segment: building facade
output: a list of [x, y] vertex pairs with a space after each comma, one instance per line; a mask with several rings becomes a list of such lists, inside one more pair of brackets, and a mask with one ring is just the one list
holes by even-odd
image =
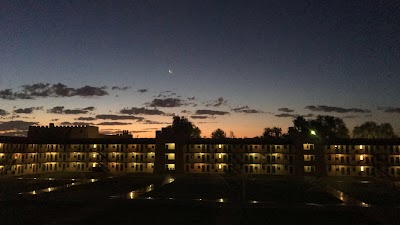
[[278, 141], [268, 141], [260, 138], [215, 140], [209, 139], [184, 139], [174, 138], [164, 130], [156, 132], [156, 139], [144, 139], [128, 138], [116, 135], [112, 138], [50, 138], [46, 139], [42, 137], [0, 137], [0, 175], [5, 176], [21, 175], [50, 172], [88, 172], [103, 171], [111, 173], [156, 173], [223, 174], [233, 175], [244, 174], [260, 174], [294, 176], [312, 175], [317, 176], [347, 176], [400, 178], [400, 140], [338, 140], [334, 142], [322, 144], [312, 140], [306, 143], [286, 140]]

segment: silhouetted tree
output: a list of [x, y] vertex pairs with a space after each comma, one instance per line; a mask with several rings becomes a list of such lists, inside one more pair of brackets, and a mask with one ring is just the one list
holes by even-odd
[[229, 138], [234, 139], [235, 137], [234, 132], [232, 131], [230, 131]]
[[213, 132], [212, 131], [211, 138], [213, 139], [217, 139], [221, 140], [222, 139], [226, 139], [226, 134], [224, 130], [223, 132], [223, 130], [219, 128], [217, 129]]
[[356, 138], [395, 138], [396, 136], [394, 132], [393, 127], [388, 123], [383, 123], [379, 125], [375, 122], [369, 121], [371, 122], [366, 122], [362, 124], [359, 126], [354, 127], [353, 132], [353, 137]]
[[187, 138], [200, 138], [201, 132], [201, 130], [186, 118], [182, 116], [183, 117], [178, 116], [174, 116], [172, 125], [171, 125], [166, 128], [170, 128], [172, 131], [174, 135], [183, 135]]
[[270, 138], [278, 138], [282, 137], [282, 129], [277, 127], [272, 127], [274, 128], [265, 128], [262, 136], [267, 139]]
[[309, 121], [310, 129], [314, 129], [316, 133], [322, 140], [326, 140], [338, 138], [349, 138], [349, 131], [344, 122], [341, 118], [339, 118], [331, 116], [323, 116], [319, 115], [316, 119], [312, 120]]
[[309, 121], [306, 121], [304, 117], [301, 116], [297, 116], [293, 121], [294, 126], [294, 130], [301, 134], [310, 134], [310, 125]]
[[193, 125], [194, 126], [191, 136], [191, 138], [201, 138], [201, 131], [197, 126]]
[[319, 115], [316, 119], [309, 120], [305, 120], [304, 117], [298, 116], [293, 121], [294, 127], [289, 129], [289, 136], [292, 138], [308, 138], [312, 136], [311, 133], [312, 130], [316, 132], [316, 136], [322, 141], [330, 139], [341, 138], [349, 138], [349, 131], [342, 119], [337, 117], [329, 116], [323, 116]]
[[300, 116], [297, 116], [293, 121], [293, 127], [289, 127], [288, 132], [288, 137], [292, 139], [302, 138], [306, 138], [310, 137], [310, 126], [309, 121], [305, 120], [304, 117]]

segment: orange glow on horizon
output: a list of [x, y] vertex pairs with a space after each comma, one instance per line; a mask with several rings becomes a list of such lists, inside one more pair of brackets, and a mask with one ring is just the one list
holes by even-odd
[[[233, 132], [236, 138], [251, 138], [262, 135], [265, 127], [271, 127], [276, 126], [282, 128], [282, 132], [287, 132], [288, 127], [292, 125], [291, 119], [277, 123], [272, 116], [264, 119], [262, 124], [255, 118], [249, 118], [245, 120], [238, 118], [225, 118], [227, 119], [220, 118], [204, 123], [204, 121], [200, 121], [188, 118], [191, 122], [201, 129], [201, 137], [210, 138], [212, 132], [219, 128], [225, 131], [228, 138], [231, 130]], [[127, 130], [131, 133], [133, 138], [155, 138], [155, 132], [169, 125], [166, 123], [172, 122], [172, 118], [159, 116], [154, 116], [151, 120], [165, 122], [165, 124], [148, 124], [134, 123], [130, 125], [120, 125], [116, 126], [100, 125], [95, 124], [104, 121], [98, 121], [91, 125], [99, 127], [99, 133], [110, 134], [117, 134], [122, 133], [122, 130]], [[51, 118], [56, 117], [53, 115], [44, 114], [44, 117], [37, 117], [41, 120], [37, 121], [39, 126], [49, 126], [49, 123], [53, 123], [57, 126], [62, 126], [61, 123], [65, 121], [74, 122], [81, 122], [74, 120], [75, 116], [71, 115], [62, 115], [67, 118], [65, 120], [51, 121]], [[122, 120], [118, 122], [127, 122]]]

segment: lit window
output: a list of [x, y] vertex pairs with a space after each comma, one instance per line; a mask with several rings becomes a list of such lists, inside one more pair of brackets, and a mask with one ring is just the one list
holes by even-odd
[[362, 173], [364, 170], [364, 166], [360, 166], [362, 167], [360, 169]]
[[97, 157], [96, 156], [95, 152], [94, 154], [93, 152], [93, 158]]
[[219, 154], [218, 158], [222, 158], [222, 154]]
[[220, 163], [218, 167], [220, 170], [222, 167], [222, 165]]
[[221, 143], [220, 145], [219, 143], [218, 148], [221, 149], [222, 147]]
[[93, 148], [96, 148], [98, 146], [95, 144], [94, 143]]
[[360, 144], [360, 150], [364, 149], [363, 148], [362, 144], [361, 146]]
[[175, 164], [164, 164], [166, 165], [166, 169], [169, 170], [175, 170]]
[[166, 155], [166, 159], [169, 160], [175, 160], [175, 154], [174, 153], [170, 153], [168, 154], [164, 154]]
[[360, 155], [360, 161], [363, 161], [364, 158], [363, 155]]

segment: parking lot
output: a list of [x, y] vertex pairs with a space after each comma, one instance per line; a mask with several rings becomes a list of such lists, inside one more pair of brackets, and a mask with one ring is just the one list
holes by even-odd
[[[0, 185], [2, 191], [1, 196], [0, 216], [3, 224], [166, 224], [321, 224], [385, 224], [396, 219], [398, 208], [382, 205], [378, 207], [350, 207], [309, 180], [301, 177], [251, 177], [239, 178], [219, 176], [170, 176], [140, 175], [108, 176], [88, 176], [76, 175], [80, 179], [69, 176], [49, 174], [40, 177], [4, 178]], [[47, 190], [49, 187], [61, 187], [55, 190], [32, 193], [33, 190]], [[331, 184], [336, 183], [331, 180]], [[242, 188], [244, 183], [244, 192]]]

